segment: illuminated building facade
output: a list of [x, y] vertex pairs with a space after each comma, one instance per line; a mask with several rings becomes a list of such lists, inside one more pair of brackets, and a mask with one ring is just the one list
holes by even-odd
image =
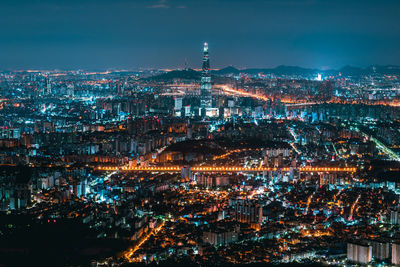
[[351, 262], [366, 264], [372, 261], [372, 246], [367, 244], [348, 243], [347, 246], [347, 259]]
[[202, 74], [201, 80], [200, 97], [200, 101], [201, 113], [204, 117], [206, 114], [206, 109], [208, 109], [212, 107], [211, 87], [211, 77], [210, 66], [208, 48], [208, 43], [204, 43], [203, 57]]
[[400, 265], [400, 244], [397, 243], [393, 243], [392, 246], [392, 264], [395, 265]]
[[262, 208], [258, 203], [245, 201], [239, 201], [235, 206], [235, 219], [240, 222], [242, 223], [246, 223], [250, 224], [252, 228], [259, 230], [261, 226], [263, 217], [262, 210]]

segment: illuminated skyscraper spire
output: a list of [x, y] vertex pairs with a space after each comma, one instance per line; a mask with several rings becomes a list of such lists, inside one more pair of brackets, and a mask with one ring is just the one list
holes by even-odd
[[211, 85], [211, 77], [210, 66], [208, 48], [208, 43], [204, 43], [203, 57], [202, 74], [201, 80], [200, 97], [200, 105], [203, 116], [205, 115], [205, 109], [213, 107], [212, 106]]

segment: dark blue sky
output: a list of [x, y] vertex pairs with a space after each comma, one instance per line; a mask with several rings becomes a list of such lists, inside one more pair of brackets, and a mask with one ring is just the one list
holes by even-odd
[[127, 0], [0, 0], [0, 69], [52, 68], [71, 69], [95, 69], [118, 68], [133, 69], [141, 67], [183, 67], [186, 57], [190, 67], [201, 67], [201, 47], [204, 40], [210, 43], [211, 67], [223, 67], [230, 64], [239, 67], [273, 67], [281, 64], [323, 68], [337, 68], [346, 65], [365, 66], [373, 64], [400, 64], [400, 0], [394, 0]]

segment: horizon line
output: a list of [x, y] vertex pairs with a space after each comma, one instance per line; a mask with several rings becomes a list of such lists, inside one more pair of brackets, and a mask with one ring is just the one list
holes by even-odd
[[[198, 71], [202, 68], [195, 68], [187, 67], [189, 68], [179, 67], [172, 68], [164, 67], [150, 67], [128, 68], [124, 68], [110, 67], [108, 68], [14, 68], [8, 68], [0, 70], [0, 72], [51, 72], [58, 71], [62, 72], [75, 71], [82, 71], [89, 72], [87, 71], [106, 72], [127, 72], [154, 71], [154, 70], [161, 71], [169, 71], [190, 69]], [[337, 71], [347, 67], [362, 69], [365, 69], [373, 67], [400, 67], [400, 65], [392, 64], [373, 64], [365, 66], [360, 66], [348, 64], [343, 66], [339, 68], [327, 68], [321, 67], [317, 68], [311, 67], [305, 67], [297, 65], [291, 65], [281, 64], [274, 67], [237, 67], [233, 65], [228, 65], [224, 67], [218, 68], [211, 68], [211, 70], [216, 71], [224, 69], [230, 67], [232, 67], [238, 70], [259, 69], [261, 70], [266, 69], [272, 70], [281, 67], [287, 67], [300, 68], [308, 70], [329, 71]]]

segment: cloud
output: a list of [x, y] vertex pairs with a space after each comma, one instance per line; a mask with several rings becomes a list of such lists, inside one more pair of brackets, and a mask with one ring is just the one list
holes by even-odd
[[152, 5], [148, 6], [148, 8], [159, 9], [167, 9], [171, 7], [168, 5], [166, 0], [159, 0], [158, 2]]
[[[158, 0], [153, 4], [149, 6], [147, 6], [147, 8], [160, 9], [167, 9], [169, 8], [184, 9], [188, 7], [185, 5], [170, 5], [167, 0]], [[170, 0], [169, 2], [171, 2]]]

